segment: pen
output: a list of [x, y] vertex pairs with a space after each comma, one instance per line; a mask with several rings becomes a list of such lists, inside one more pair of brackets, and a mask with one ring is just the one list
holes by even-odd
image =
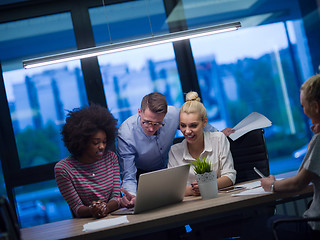
[[255, 167], [254, 166], [254, 170], [261, 178], [265, 178], [265, 176]]

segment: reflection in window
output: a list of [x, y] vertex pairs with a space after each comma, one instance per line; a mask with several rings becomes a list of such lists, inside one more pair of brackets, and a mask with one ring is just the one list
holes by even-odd
[[71, 212], [68, 205], [65, 201], [60, 193], [58, 188], [56, 185], [55, 180], [34, 184], [26, 185], [22, 187], [16, 187], [14, 191], [16, 199], [16, 208], [20, 225], [22, 228], [53, 222], [72, 218]]
[[70, 12], [0, 24], [0, 32], [7, 32], [0, 36], [0, 58], [3, 71], [4, 82], [14, 131], [17, 145], [20, 164], [22, 168], [45, 164], [59, 160], [67, 155], [67, 151], [62, 144], [59, 133], [61, 125], [64, 121], [67, 111], [87, 104], [87, 99], [82, 72], [80, 65], [80, 61], [75, 61], [62, 64], [51, 65], [44, 67], [26, 70], [22, 68], [22, 60], [40, 56], [48, 55], [58, 51], [65, 51], [76, 48], [76, 44]]
[[135, 1], [131, 1], [118, 4], [106, 5], [106, 6], [89, 9], [90, 18], [92, 25], [94, 37], [96, 44], [106, 43], [123, 41], [146, 37], [151, 37], [153, 35], [168, 33], [168, 26], [166, 22], [166, 15], [162, 0], [154, 0], [150, 1], [140, 0]]
[[57, 161], [63, 158], [68, 154], [61, 141], [60, 132], [61, 125], [63, 124], [67, 111], [87, 104], [87, 100], [85, 92], [85, 88], [80, 68], [80, 61], [71, 63], [54, 65], [44, 68], [38, 68], [35, 70], [17, 70], [4, 72], [4, 79], [16, 141], [21, 167], [29, 167]]
[[[0, 32], [8, 33], [0, 35], [0, 56], [6, 93], [21, 167], [26, 168], [58, 161], [69, 154], [61, 141], [60, 130], [68, 110], [88, 104], [80, 61], [75, 61], [27, 70], [22, 69], [22, 60], [51, 54], [76, 49], [76, 44], [70, 12], [0, 24]], [[27, 227], [72, 217], [67, 204], [63, 199], [56, 185], [54, 181], [16, 187], [15, 192], [17, 212], [21, 227]], [[26, 179], [26, 185], [31, 180]]]
[[70, 13], [62, 13], [60, 14], [50, 15], [41, 17], [11, 22], [0, 24], [0, 32], [6, 34], [0, 34], [0, 58], [3, 71], [8, 71], [22, 68], [22, 60], [57, 53], [63, 51], [76, 50], [76, 44], [72, 22]]
[[[105, 93], [107, 100], [108, 107], [118, 120], [119, 125], [127, 118], [136, 113], [140, 105], [143, 96], [151, 92], [157, 91], [163, 93], [166, 97], [168, 104], [180, 107], [184, 102], [172, 44], [165, 44], [156, 46], [111, 54], [98, 57], [100, 69], [102, 75]], [[89, 9], [89, 12], [93, 30], [94, 38], [97, 45], [113, 42], [121, 42], [138, 38], [149, 37], [153, 34], [156, 35], [168, 33], [168, 25], [164, 6], [162, 0], [146, 1], [142, 0], [138, 0]]]
[[[252, 112], [258, 112], [269, 118], [273, 125], [266, 129], [265, 133], [269, 156], [271, 170], [273, 174], [286, 171], [296, 170], [300, 163], [292, 161], [292, 152], [304, 146], [308, 139], [306, 132], [306, 123], [300, 107], [299, 98], [300, 76], [295, 75], [295, 69], [294, 57], [298, 58], [301, 56], [292, 56], [288, 48], [288, 39], [284, 22], [244, 29], [219, 35], [215, 35], [191, 40], [192, 49], [196, 65], [203, 101], [208, 111], [208, 119], [211, 124], [221, 130], [227, 127], [232, 127], [245, 117]], [[306, 51], [302, 57], [306, 58]], [[294, 42], [292, 47], [297, 48]]]
[[180, 108], [183, 103], [183, 96], [172, 44], [163, 44], [150, 47], [100, 56], [99, 61], [105, 92], [109, 109], [119, 121], [119, 125], [130, 116], [137, 113], [139, 107], [143, 96], [152, 92], [160, 92], [165, 95], [168, 105], [173, 105]]

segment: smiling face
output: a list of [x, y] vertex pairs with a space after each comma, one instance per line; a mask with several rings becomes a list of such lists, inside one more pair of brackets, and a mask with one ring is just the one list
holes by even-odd
[[84, 152], [80, 158], [80, 162], [88, 164], [91, 163], [93, 163], [101, 159], [106, 149], [106, 147], [107, 137], [105, 132], [101, 130], [100, 129], [97, 133], [90, 137], [86, 148]]
[[164, 113], [155, 113], [149, 110], [147, 107], [145, 111], [142, 111], [139, 107], [138, 111], [140, 118], [140, 123], [142, 128], [144, 132], [147, 136], [151, 136], [155, 134], [156, 132], [162, 125], [163, 120], [166, 114]]
[[188, 144], [193, 144], [203, 140], [203, 129], [207, 123], [207, 119], [206, 118], [203, 122], [201, 119], [199, 113], [189, 113], [181, 112], [180, 115], [180, 130], [184, 136]]

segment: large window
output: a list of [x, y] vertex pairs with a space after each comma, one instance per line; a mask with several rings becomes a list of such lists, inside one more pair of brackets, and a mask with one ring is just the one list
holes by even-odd
[[[301, 163], [301, 159], [294, 161], [293, 153], [300, 148], [304, 148], [309, 140], [307, 124], [304, 120], [304, 115], [300, 105], [299, 94], [300, 76], [293, 73], [302, 72], [300, 68], [296, 65], [295, 58], [300, 57], [307, 60], [307, 53], [303, 52], [299, 55], [293, 56], [290, 46], [294, 52], [298, 54], [297, 36], [303, 42], [300, 36], [294, 33], [294, 28], [301, 25], [290, 23], [292, 33], [289, 36], [286, 23], [277, 23], [243, 29], [234, 32], [191, 40], [192, 49], [196, 64], [199, 82], [204, 103], [208, 110], [209, 122], [220, 130], [225, 128], [234, 126], [252, 112], [259, 112], [271, 120], [272, 126], [266, 129], [265, 133], [270, 163], [271, 173], [275, 174], [288, 171], [296, 170]], [[304, 68], [305, 75], [312, 76], [312, 70]], [[304, 32], [300, 27], [298, 33]]]
[[57, 188], [55, 180], [51, 180], [44, 182], [16, 187], [14, 191], [16, 199], [16, 207], [18, 214], [18, 219], [22, 228], [63, 220], [72, 218], [71, 211]]
[[[58, 51], [64, 51], [77, 48], [70, 13], [62, 13], [43, 17], [0, 24], [1, 33], [6, 30], [7, 34], [0, 34], [0, 48], [4, 82], [15, 138], [21, 168], [28, 168], [56, 162], [65, 157], [69, 154], [61, 140], [60, 131], [68, 111], [88, 104], [80, 61], [75, 61], [62, 64], [57, 64], [28, 70], [22, 69], [22, 60], [40, 55], [48, 55]], [[19, 186], [14, 189], [16, 200], [16, 208], [21, 227], [26, 227], [63, 219], [71, 216], [70, 211], [60, 211], [68, 206], [62, 198], [54, 181], [53, 182]], [[61, 212], [66, 214], [56, 214]]]
[[66, 156], [67, 152], [63, 145], [59, 132], [68, 111], [83, 105], [87, 105], [85, 90], [79, 61], [66, 64], [58, 64], [47, 67], [38, 68], [35, 70], [15, 70], [4, 72], [4, 79], [16, 140], [20, 162], [22, 168], [55, 162], [60, 159]]
[[[3, 30], [8, 29], [10, 34], [0, 36], [0, 49], [5, 52], [1, 55], [4, 81], [16, 140], [21, 167], [24, 168], [57, 161], [66, 155], [66, 151], [61, 143], [59, 135], [60, 126], [64, 121], [67, 110], [87, 104], [87, 100], [79, 61], [26, 70], [22, 69], [21, 60], [40, 54], [49, 54], [60, 49], [68, 49], [75, 45], [75, 40], [72, 31], [71, 17], [69, 13], [55, 15], [9, 23], [0, 25]], [[64, 24], [56, 24], [61, 22]]]
[[119, 124], [132, 115], [137, 113], [139, 107], [143, 96], [152, 92], [160, 92], [164, 94], [169, 105], [173, 105], [179, 108], [183, 103], [183, 96], [173, 50], [172, 44], [161, 45], [128, 51], [99, 57], [99, 63], [103, 80], [104, 88], [109, 108], [114, 115], [119, 120]]
[[119, 42], [146, 37], [149, 37], [163, 33], [168, 33], [168, 25], [166, 21], [166, 16], [164, 6], [162, 0], [139, 0], [137, 1], [131, 1], [123, 3], [110, 5], [89, 9], [90, 18], [92, 26], [95, 41], [97, 45]]
[[[179, 76], [175, 60], [174, 50], [172, 44], [164, 44], [155, 46], [111, 54], [98, 57], [108, 107], [118, 120], [119, 125], [131, 115], [136, 114], [142, 100], [143, 96], [151, 92], [158, 91], [165, 95], [169, 105], [173, 105], [180, 107], [183, 103], [183, 98]], [[168, 26], [166, 22], [166, 16], [163, 1], [158, 0], [154, 1], [146, 1], [135, 1], [95, 8], [89, 10], [95, 41], [97, 45], [120, 41], [132, 40], [133, 38], [150, 37], [154, 34], [168, 33]]]

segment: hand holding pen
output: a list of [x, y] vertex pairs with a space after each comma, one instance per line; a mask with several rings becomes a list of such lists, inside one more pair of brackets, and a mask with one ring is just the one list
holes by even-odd
[[261, 181], [261, 186], [266, 192], [270, 192], [270, 191], [272, 192], [273, 188], [272, 190], [272, 185], [273, 185], [275, 181], [275, 177], [272, 175], [268, 175], [270, 176], [266, 177], [255, 167], [254, 166], [254, 170], [261, 178], [260, 183]]
[[255, 167], [253, 168], [254, 170], [261, 178], [265, 178], [265, 176]]

